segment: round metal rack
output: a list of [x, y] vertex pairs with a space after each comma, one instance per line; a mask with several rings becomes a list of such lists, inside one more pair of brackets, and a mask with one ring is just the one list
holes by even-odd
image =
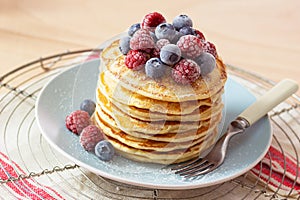
[[[190, 190], [179, 191], [145, 188], [128, 185], [103, 178], [88, 171], [78, 166], [65, 158], [48, 144], [41, 134], [35, 120], [35, 102], [44, 84], [61, 71], [85, 60], [87, 54], [96, 53], [101, 49], [87, 49], [76, 51], [69, 51], [38, 59], [19, 67], [0, 77], [0, 152], [7, 155], [9, 159], [19, 164], [24, 169], [25, 173], [16, 178], [11, 178], [4, 180], [0, 180], [0, 185], [28, 178], [33, 178], [39, 182], [53, 188], [66, 199], [189, 199], [285, 199], [291, 199], [294, 188], [287, 192], [286, 196], [282, 196], [278, 193], [283, 184], [279, 184], [278, 188], [269, 191], [269, 182], [262, 183], [249, 172], [233, 180], [214, 186]], [[294, 95], [270, 112], [270, 117], [273, 129], [273, 144], [277, 146], [283, 155], [289, 154], [294, 157], [299, 167], [300, 138], [300, 98]], [[247, 88], [255, 95], [259, 96], [272, 87], [276, 83], [265, 78], [233, 66], [228, 65], [228, 72], [231, 77]], [[8, 191], [2, 191], [0, 195], [0, 200], [13, 195]], [[300, 175], [299, 168], [296, 172], [295, 184]], [[283, 164], [287, 164], [284, 155]], [[285, 180], [283, 175], [281, 183]]]

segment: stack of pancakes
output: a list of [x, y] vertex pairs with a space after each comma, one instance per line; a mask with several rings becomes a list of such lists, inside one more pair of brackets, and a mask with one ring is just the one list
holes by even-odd
[[224, 89], [224, 85], [227, 78], [225, 66], [219, 58], [217, 58], [217, 65], [213, 72], [208, 75], [201, 77], [195, 82], [190, 85], [182, 85], [177, 83], [171, 78], [170, 71], [166, 71], [167, 75], [158, 80], [154, 80], [146, 76], [144, 70], [134, 71], [127, 68], [124, 63], [124, 57], [119, 50], [119, 42], [117, 39], [104, 49], [101, 55], [101, 62], [99, 79], [96, 93], [97, 99], [97, 103], [96, 110], [93, 117], [94, 122], [102, 129], [105, 135], [106, 139], [110, 141], [118, 153], [127, 158], [137, 161], [166, 164], [182, 162], [196, 157], [202, 152], [213, 145], [218, 136], [218, 125], [221, 120], [222, 110], [223, 106], [222, 101], [222, 96]]

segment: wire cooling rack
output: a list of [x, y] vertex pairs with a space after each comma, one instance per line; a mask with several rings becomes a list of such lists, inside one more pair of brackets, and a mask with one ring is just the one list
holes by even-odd
[[[287, 191], [287, 196], [282, 196], [278, 193], [282, 186], [284, 175], [278, 186], [272, 190], [268, 189], [270, 184], [268, 180], [264, 183], [253, 177], [249, 172], [233, 180], [214, 186], [192, 190], [176, 191], [144, 188], [128, 185], [103, 178], [88, 171], [78, 166], [65, 158], [50, 146], [42, 136], [37, 126], [35, 116], [35, 102], [40, 91], [44, 84], [61, 71], [83, 61], [87, 57], [83, 55], [99, 51], [95, 49], [86, 49], [77, 51], [69, 51], [38, 59], [19, 67], [0, 77], [0, 151], [17, 163], [25, 170], [25, 174], [20, 174], [18, 178], [12, 178], [5, 180], [0, 180], [0, 185], [28, 178], [33, 178], [44, 185], [50, 186], [67, 199], [182, 199], [278, 199], [289, 199], [294, 189]], [[295, 95], [269, 112], [273, 129], [273, 144], [277, 146], [283, 155], [289, 154], [294, 157], [299, 167], [300, 137], [300, 98]], [[267, 79], [239, 68], [228, 65], [228, 72], [231, 77], [247, 88], [255, 95], [259, 96], [272, 87], [276, 83]], [[1, 191], [0, 200], [13, 195], [7, 191]], [[297, 168], [296, 176], [299, 180], [300, 173]], [[283, 161], [286, 165], [285, 155]], [[296, 178], [293, 183], [296, 184]], [[294, 197], [299, 200], [300, 197]]]

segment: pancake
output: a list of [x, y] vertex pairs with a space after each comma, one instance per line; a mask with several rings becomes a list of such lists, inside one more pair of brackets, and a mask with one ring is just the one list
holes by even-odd
[[[216, 121], [210, 121], [204, 124], [200, 127], [197, 129], [192, 130], [180, 133], [176, 132], [172, 132], [164, 134], [152, 134], [139, 132], [135, 131], [125, 132], [127, 134], [137, 138], [146, 139], [157, 141], [168, 142], [185, 142], [189, 141], [196, 140], [204, 136], [210, 131], [218, 126], [218, 119], [214, 120]], [[96, 113], [94, 117], [94, 120], [98, 123], [96, 124], [104, 123], [108, 126], [117, 131], [121, 131], [116, 123], [112, 117], [100, 108], [98, 106]]]
[[[213, 115], [218, 113], [216, 111], [222, 110], [223, 104], [219, 102], [221, 101], [221, 97], [211, 106], [199, 103], [200, 107], [196, 108], [195, 110], [188, 114], [181, 114], [176, 115], [172, 114], [158, 112], [154, 112], [150, 110], [146, 109], [138, 108], [134, 106], [130, 106], [119, 102], [108, 97], [101, 93], [100, 89], [97, 90], [97, 102], [101, 108], [111, 113], [115, 110], [120, 109], [122, 112], [127, 114], [134, 118], [136, 118], [145, 121], [196, 121], [208, 119]], [[162, 105], [155, 105], [155, 107], [159, 107]], [[161, 111], [165, 108], [161, 107]]]
[[110, 73], [103, 72], [99, 77], [98, 86], [98, 90], [107, 97], [114, 101], [116, 101], [129, 106], [133, 106], [144, 109], [148, 109], [152, 112], [158, 112], [162, 113], [175, 114], [179, 115], [188, 114], [192, 112], [196, 109], [203, 105], [210, 105], [214, 103], [219, 99], [223, 92], [223, 87], [218, 91], [214, 94], [207, 98], [195, 100], [185, 101], [171, 102], [163, 100], [159, 100], [146, 97], [130, 90], [128, 90], [121, 85], [116, 83], [116, 82], [112, 77]]
[[135, 71], [125, 67], [124, 58], [126, 57], [119, 51], [119, 40], [113, 41], [113, 43], [103, 50], [101, 57], [102, 60], [101, 65], [104, 70], [105, 76], [111, 76], [119, 84], [123, 87], [140, 95], [148, 97], [148, 98], [173, 102], [179, 102], [191, 100], [205, 99], [210, 97], [224, 86], [226, 79], [227, 79], [226, 68], [222, 61], [218, 56], [216, 59], [216, 66], [214, 70], [209, 74], [198, 79], [191, 84], [184, 85], [178, 84], [169, 76], [165, 76], [159, 80], [155, 80], [147, 77], [143, 70]]
[[171, 75], [171, 70], [167, 70], [162, 77], [153, 79], [147, 76], [144, 68], [137, 70], [130, 69], [124, 64], [125, 56], [120, 52], [119, 45], [119, 38], [109, 44], [102, 52], [100, 56], [101, 60], [99, 77], [96, 91], [96, 108], [93, 118], [94, 123], [103, 131], [105, 137], [114, 147], [119, 154], [134, 161], [166, 164], [182, 162], [197, 157], [205, 150], [211, 147], [215, 142], [218, 137], [218, 126], [221, 120], [223, 108], [222, 97], [224, 90], [224, 85], [227, 79], [226, 68], [219, 56], [216, 56], [216, 67], [209, 73], [198, 78], [193, 83], [183, 85], [174, 81]]

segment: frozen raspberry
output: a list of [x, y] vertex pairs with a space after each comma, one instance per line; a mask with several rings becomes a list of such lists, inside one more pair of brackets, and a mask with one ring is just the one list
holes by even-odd
[[198, 37], [201, 41], [205, 41], [206, 40], [204, 34], [200, 31], [196, 29], [194, 29], [194, 35]]
[[187, 57], [188, 58], [194, 58], [200, 55], [203, 51], [202, 44], [201, 40], [197, 37], [193, 35], [185, 35], [181, 37], [180, 38], [177, 43], [178, 47], [181, 49], [182, 55]]
[[151, 48], [153, 48], [155, 43], [154, 40], [151, 35], [149, 31], [144, 29], [140, 29], [136, 31], [130, 41], [130, 48], [134, 50], [143, 50]]
[[160, 56], [160, 50], [156, 45], [152, 50], [151, 48], [150, 55], [151, 58], [158, 57]]
[[192, 83], [198, 79], [201, 73], [200, 68], [197, 63], [192, 60], [188, 59], [182, 59], [181, 61], [176, 64], [172, 70], [172, 78], [178, 83], [184, 84], [188, 84]]
[[146, 53], [141, 51], [135, 50], [130, 50], [126, 56], [125, 59], [125, 65], [130, 69], [134, 70], [138, 70], [142, 69], [147, 61], [150, 57], [149, 54]]
[[205, 41], [203, 44], [203, 50], [208, 53], [212, 54], [216, 59], [217, 56], [217, 52], [216, 48], [214, 44], [208, 41]]
[[141, 25], [143, 29], [147, 29], [149, 28], [150, 30], [154, 30], [156, 26], [157, 26], [162, 23], [166, 22], [166, 20], [163, 16], [163, 15], [157, 12], [152, 12], [154, 13], [150, 13], [145, 16], [142, 21]]
[[74, 133], [78, 135], [80, 135], [81, 131], [90, 124], [90, 117], [88, 112], [80, 110], [76, 110], [66, 117], [65, 122], [67, 128]]
[[168, 39], [161, 39], [156, 42], [156, 46], [157, 46], [159, 50], [164, 46], [171, 43], [170, 42]]
[[103, 136], [103, 134], [97, 126], [93, 125], [88, 125], [90, 126], [85, 127], [82, 131], [80, 135], [80, 143], [83, 148], [87, 151], [94, 151], [94, 149], [97, 143], [102, 140], [104, 139]]

